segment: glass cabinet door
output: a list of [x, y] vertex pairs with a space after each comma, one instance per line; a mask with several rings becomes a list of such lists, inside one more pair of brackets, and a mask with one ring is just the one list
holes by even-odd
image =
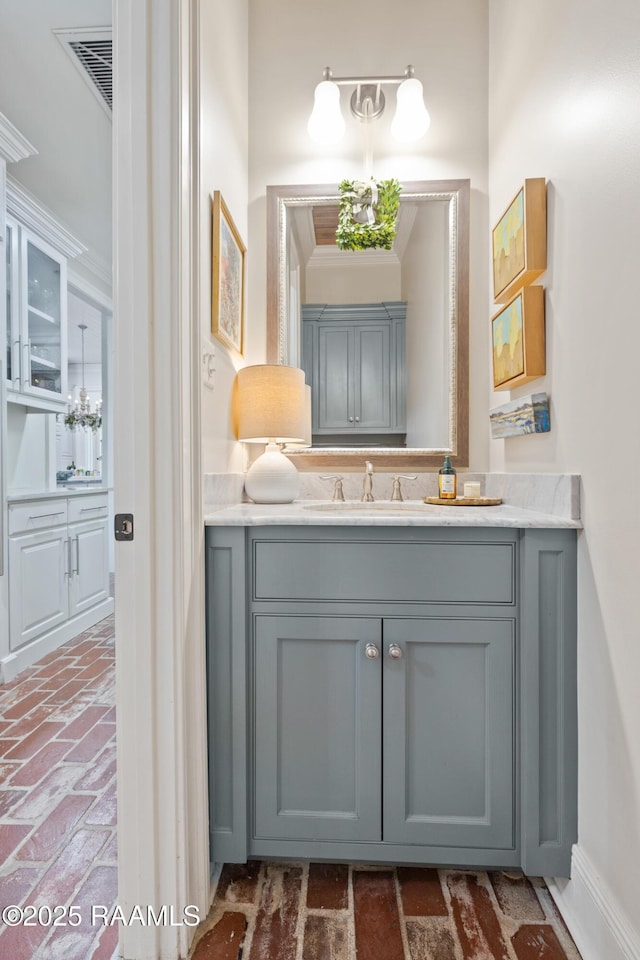
[[24, 231], [22, 239], [23, 291], [26, 314], [22, 343], [22, 386], [25, 391], [60, 399], [64, 396], [66, 385], [66, 295], [65, 262], [47, 245], [30, 237]]
[[6, 276], [6, 380], [11, 384], [14, 374], [12, 351], [13, 344], [12, 327], [12, 312], [11, 308], [12, 296], [12, 242], [13, 230], [11, 226], [7, 224], [6, 229], [6, 260], [5, 264]]

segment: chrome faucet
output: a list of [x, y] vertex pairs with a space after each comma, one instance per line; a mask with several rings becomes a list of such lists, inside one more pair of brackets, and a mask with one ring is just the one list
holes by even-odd
[[361, 501], [370, 502], [374, 502], [373, 491], [373, 476], [374, 468], [372, 463], [368, 459], [365, 463], [365, 473], [363, 481], [363, 492], [361, 497]]

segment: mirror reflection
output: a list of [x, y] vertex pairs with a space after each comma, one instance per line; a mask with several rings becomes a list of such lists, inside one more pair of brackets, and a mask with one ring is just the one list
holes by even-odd
[[338, 213], [338, 188], [314, 185], [268, 188], [269, 211], [268, 320], [270, 361], [302, 367], [312, 388], [313, 450], [305, 456], [318, 455], [326, 465], [368, 451], [421, 461], [448, 451], [462, 463], [467, 455], [468, 196], [469, 181], [404, 183], [393, 250], [340, 251], [335, 242]]

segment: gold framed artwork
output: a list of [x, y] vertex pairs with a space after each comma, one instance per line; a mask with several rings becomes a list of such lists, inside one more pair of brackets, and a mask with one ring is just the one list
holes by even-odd
[[246, 248], [219, 190], [213, 193], [212, 220], [213, 224], [212, 243], [212, 333], [226, 346], [231, 348], [242, 355], [244, 350], [245, 302], [245, 266]]
[[493, 390], [510, 390], [544, 375], [546, 371], [545, 360], [544, 299], [544, 287], [535, 285], [522, 288], [492, 319]]
[[523, 186], [512, 200], [492, 231], [492, 250], [494, 298], [497, 303], [507, 303], [518, 289], [531, 283], [546, 270], [546, 183], [544, 178], [525, 179]]

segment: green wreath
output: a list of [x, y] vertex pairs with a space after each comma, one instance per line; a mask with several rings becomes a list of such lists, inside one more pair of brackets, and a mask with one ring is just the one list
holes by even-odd
[[372, 179], [368, 181], [344, 180], [339, 184], [339, 218], [336, 239], [339, 250], [361, 250], [373, 248], [391, 249], [396, 235], [396, 220], [402, 187], [397, 179], [378, 181]]

